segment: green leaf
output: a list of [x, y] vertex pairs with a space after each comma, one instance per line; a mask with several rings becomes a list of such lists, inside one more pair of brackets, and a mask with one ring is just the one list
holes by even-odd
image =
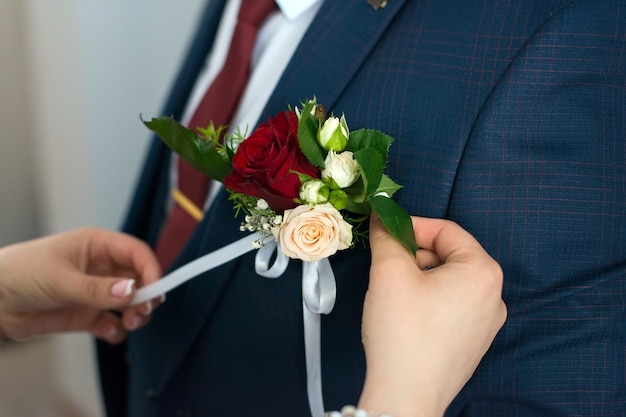
[[402, 186], [396, 183], [387, 175], [383, 173], [380, 183], [377, 189], [373, 194], [386, 193], [391, 198]]
[[345, 210], [356, 214], [359, 214], [367, 216], [371, 213], [371, 209], [369, 204], [364, 202], [357, 202], [353, 200], [349, 199], [348, 198], [348, 202], [346, 206]]
[[365, 187], [363, 177], [360, 175], [356, 182], [344, 190], [348, 195], [350, 199], [358, 203], [363, 203], [366, 199], [367, 195], [365, 192]]
[[374, 149], [380, 154], [383, 160], [383, 169], [386, 164], [389, 148], [393, 142], [393, 138], [379, 131], [370, 129], [361, 129], [350, 133], [348, 143], [345, 149], [355, 153], [360, 150], [365, 149]]
[[213, 179], [223, 182], [226, 175], [231, 171], [232, 167], [229, 161], [225, 161], [223, 157], [219, 154], [212, 141], [203, 138], [197, 135], [194, 131], [187, 128], [178, 123], [171, 117], [163, 117], [159, 118], [154, 118], [150, 121], [141, 121], [152, 131], [171, 149], [192, 166]]
[[300, 183], [303, 184], [308, 181], [316, 180], [320, 180], [318, 178], [312, 177], [308, 175], [292, 170], [290, 170], [290, 173], [295, 174], [299, 177]]
[[317, 140], [317, 134], [319, 127], [319, 121], [311, 114], [314, 104], [313, 102], [309, 102], [304, 105], [298, 125], [298, 130], [297, 134], [300, 147], [303, 153], [310, 163], [319, 168], [324, 169], [324, 154]]
[[418, 248], [415, 238], [412, 221], [408, 213], [398, 204], [390, 198], [382, 196], [374, 196], [370, 198], [370, 205], [372, 209], [379, 217], [384, 225], [394, 238], [400, 242], [414, 257]]
[[359, 163], [361, 170], [361, 177], [363, 180], [365, 197], [372, 195], [378, 188], [381, 180], [385, 162], [382, 156], [374, 149], [367, 148], [356, 151], [354, 155], [355, 160]]

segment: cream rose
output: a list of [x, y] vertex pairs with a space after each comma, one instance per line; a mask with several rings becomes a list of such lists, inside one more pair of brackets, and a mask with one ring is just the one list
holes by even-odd
[[359, 163], [355, 160], [352, 152], [346, 151], [338, 154], [331, 150], [325, 158], [325, 167], [321, 172], [322, 180], [326, 181], [331, 180], [329, 184], [332, 189], [341, 189], [346, 188], [353, 184], [360, 177], [360, 168]]
[[339, 212], [330, 203], [313, 205], [301, 205], [285, 211], [281, 225], [271, 230], [277, 242], [280, 243], [282, 252], [288, 257], [305, 261], [317, 261], [329, 257], [337, 251], [349, 248], [352, 243], [352, 226], [344, 220]]

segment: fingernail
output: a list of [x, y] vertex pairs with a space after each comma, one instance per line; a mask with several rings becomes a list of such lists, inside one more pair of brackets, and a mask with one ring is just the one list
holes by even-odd
[[134, 316], [131, 321], [131, 325], [129, 330], [136, 330], [142, 324], [143, 320], [140, 316]]
[[115, 340], [117, 337], [119, 333], [119, 331], [117, 327], [115, 326], [111, 326], [109, 330], [107, 332], [107, 339], [110, 340]]
[[112, 296], [120, 298], [124, 298], [131, 294], [136, 280], [130, 279], [120, 281], [113, 285], [111, 292]]
[[166, 299], [166, 298], [165, 294], [161, 294], [159, 298], [160, 303], [163, 303]]
[[152, 301], [148, 301], [150, 302], [146, 302], [141, 310], [142, 314], [146, 315], [146, 316], [150, 315], [153, 309]]

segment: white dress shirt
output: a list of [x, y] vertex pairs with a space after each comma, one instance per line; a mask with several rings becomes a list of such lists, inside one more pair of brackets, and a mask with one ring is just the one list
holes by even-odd
[[[279, 9], [271, 14], [260, 28], [254, 48], [251, 64], [251, 75], [239, 105], [229, 126], [229, 133], [238, 130], [250, 134], [254, 129], [256, 123], [288, 63], [322, 3], [322, 0], [276, 0]], [[216, 35], [215, 46], [208, 57], [203, 72], [199, 75], [191, 94], [182, 119], [183, 125], [188, 122], [209, 86], [224, 64], [236, 23], [241, 0], [229, 0], [226, 5]], [[223, 184], [213, 180], [204, 208], [206, 210]], [[177, 161], [175, 155], [171, 165], [170, 178], [171, 188], [177, 187]], [[168, 204], [169, 209], [173, 203], [171, 198]]]

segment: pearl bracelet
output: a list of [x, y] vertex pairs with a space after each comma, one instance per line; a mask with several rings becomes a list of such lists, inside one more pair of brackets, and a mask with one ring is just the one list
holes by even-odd
[[369, 411], [362, 409], [358, 409], [351, 405], [347, 405], [342, 408], [341, 412], [337, 411], [326, 412], [324, 417], [393, 417], [389, 414], [385, 414]]

